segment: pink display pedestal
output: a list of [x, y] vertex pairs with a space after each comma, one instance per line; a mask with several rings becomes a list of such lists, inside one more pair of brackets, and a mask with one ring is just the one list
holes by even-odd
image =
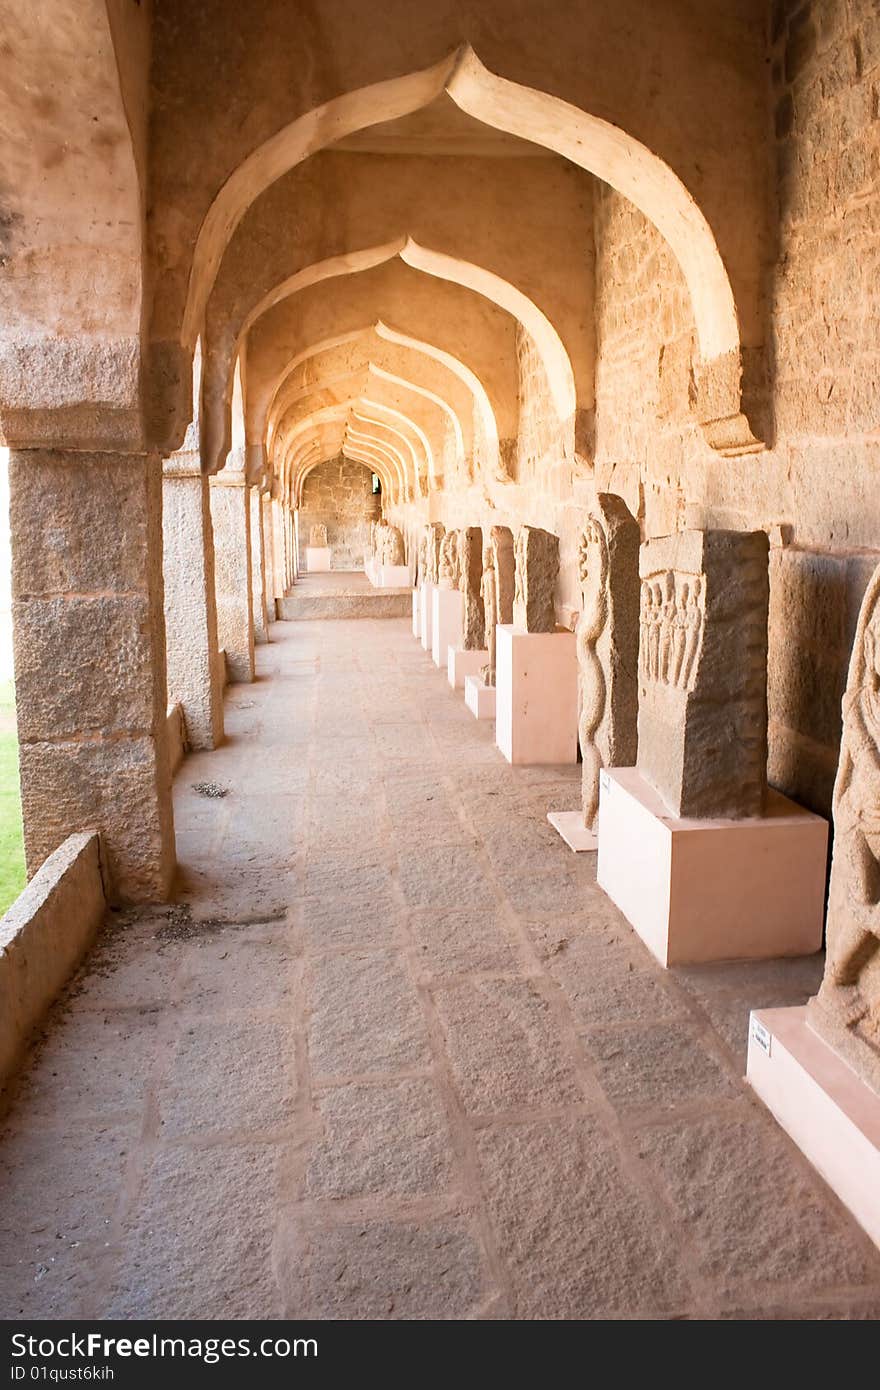
[[496, 688], [492, 686], [487, 686], [480, 675], [470, 675], [465, 678], [465, 702], [467, 707], [477, 719], [496, 719]]
[[750, 1019], [747, 1071], [748, 1082], [781, 1125], [876, 1244], [880, 1247], [880, 1098], [808, 1025], [806, 1007], [755, 1010]]
[[488, 660], [488, 650], [466, 650], [456, 645], [449, 645], [447, 659], [447, 668], [449, 684], [454, 689], [463, 689], [466, 677], [472, 675], [478, 676]]
[[436, 586], [428, 582], [424, 582], [419, 591], [420, 599], [420, 630], [419, 637], [423, 649], [430, 652], [432, 648], [433, 602], [433, 594]]
[[412, 631], [413, 635], [417, 640], [420, 636], [420, 589], [417, 587], [412, 589]]
[[306, 567], [307, 573], [317, 573], [331, 571], [331, 549], [327, 547], [306, 547]]
[[662, 965], [813, 954], [822, 943], [828, 822], [770, 789], [765, 816], [738, 820], [683, 820], [671, 816], [662, 800], [634, 768], [603, 770], [600, 776], [598, 882]]
[[457, 645], [461, 639], [463, 612], [463, 596], [459, 590], [438, 587], [434, 588], [432, 619], [432, 656], [434, 663], [438, 668], [447, 666], [449, 645]]
[[369, 566], [365, 565], [365, 571], [373, 587], [380, 588], [407, 588], [410, 584], [410, 576], [408, 566], [381, 565], [371, 561]]
[[497, 625], [496, 630], [496, 744], [509, 763], [519, 765], [571, 764], [577, 762], [578, 673], [574, 633], [561, 628], [553, 633], [521, 633], [511, 625]]
[[547, 819], [574, 852], [595, 851], [598, 847], [598, 838], [593, 832], [585, 827], [581, 811], [552, 811], [547, 813]]

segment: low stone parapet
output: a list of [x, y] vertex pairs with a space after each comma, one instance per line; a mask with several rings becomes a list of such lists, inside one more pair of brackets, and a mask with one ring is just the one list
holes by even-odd
[[0, 921], [0, 1081], [13, 1072], [32, 1032], [90, 946], [104, 918], [106, 903], [101, 869], [98, 834], [88, 832], [70, 836], [44, 863]]

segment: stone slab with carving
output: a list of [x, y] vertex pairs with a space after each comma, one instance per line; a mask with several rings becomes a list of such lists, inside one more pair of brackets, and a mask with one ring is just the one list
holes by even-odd
[[438, 587], [448, 590], [458, 589], [460, 580], [459, 561], [458, 531], [450, 530], [445, 533], [440, 544]]
[[445, 526], [439, 522], [432, 522], [425, 525], [426, 550], [425, 579], [427, 583], [438, 584], [440, 575], [440, 551], [445, 533]]
[[310, 527], [309, 546], [316, 549], [321, 548], [326, 548], [328, 544], [328, 537], [326, 524], [322, 523], [315, 523]]
[[488, 659], [482, 675], [486, 686], [494, 687], [496, 679], [496, 628], [498, 624], [512, 622], [514, 579], [514, 550], [512, 533], [508, 527], [493, 526], [483, 553], [483, 573], [481, 583], [481, 594], [484, 612], [486, 644]]
[[515, 587], [513, 605], [513, 626], [519, 631], [542, 633], [554, 632], [556, 628], [555, 593], [559, 572], [559, 540], [556, 535], [536, 527], [522, 526], [517, 535], [515, 549]]
[[639, 611], [639, 525], [620, 496], [601, 492], [584, 528], [579, 547], [579, 578], [582, 594], [582, 610], [575, 630], [579, 671], [579, 739], [582, 757], [582, 800], [583, 826], [592, 831], [596, 828], [599, 803], [599, 780], [602, 767], [628, 767], [635, 764], [637, 755]]
[[880, 1094], [880, 568], [876, 570], [862, 602], [843, 703], [843, 731], [833, 798], [834, 843], [827, 917], [825, 974], [818, 995], [808, 1004], [808, 1024], [838, 1052], [868, 1085]]
[[482, 532], [480, 527], [465, 527], [458, 532], [459, 548], [460, 587], [462, 591], [464, 604], [462, 646], [467, 651], [479, 651], [485, 648], [485, 620], [481, 590], [483, 569], [482, 546]]
[[646, 541], [639, 549], [640, 599], [638, 769], [677, 818], [754, 817], [762, 813], [766, 794], [767, 734], [767, 625], [769, 598], [768, 539], [765, 532], [698, 531], [694, 530]]

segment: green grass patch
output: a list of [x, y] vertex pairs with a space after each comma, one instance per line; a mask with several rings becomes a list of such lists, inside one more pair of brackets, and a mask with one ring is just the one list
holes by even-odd
[[14, 726], [7, 728], [10, 719], [14, 720], [15, 712], [14, 688], [11, 682], [0, 683], [0, 913], [4, 913], [24, 887], [26, 883], [18, 765], [18, 741]]

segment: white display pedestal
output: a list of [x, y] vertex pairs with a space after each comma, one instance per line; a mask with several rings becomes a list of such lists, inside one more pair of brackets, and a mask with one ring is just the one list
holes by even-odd
[[432, 648], [433, 602], [433, 594], [436, 586], [432, 583], [426, 581], [420, 588], [420, 641], [423, 649], [430, 652]]
[[518, 631], [511, 625], [496, 625], [496, 744], [509, 763], [519, 765], [573, 764], [577, 762], [578, 672], [574, 633], [561, 628], [553, 633], [527, 633]]
[[496, 688], [492, 686], [487, 686], [481, 675], [468, 675], [465, 679], [465, 704], [477, 719], [495, 719], [496, 713]]
[[317, 573], [331, 571], [331, 549], [327, 547], [306, 547], [306, 567], [307, 573]]
[[457, 645], [461, 639], [463, 612], [463, 596], [459, 590], [438, 587], [434, 588], [432, 619], [432, 658], [437, 667], [445, 667], [448, 659], [448, 652], [450, 645]]
[[364, 561], [364, 571], [372, 585], [376, 586], [376, 564], [372, 556], [367, 556]]
[[598, 847], [598, 837], [594, 832], [586, 828], [581, 810], [574, 811], [552, 811], [547, 813], [547, 819], [574, 852], [595, 851]]
[[463, 689], [466, 677], [472, 675], [478, 676], [488, 661], [488, 650], [466, 650], [456, 645], [450, 645], [447, 654], [447, 668], [449, 684], [454, 689]]
[[412, 629], [413, 635], [417, 640], [420, 635], [420, 589], [416, 586], [412, 591]]
[[603, 770], [600, 776], [599, 846], [597, 880], [662, 965], [806, 955], [819, 950], [822, 940], [828, 826], [825, 820], [770, 789], [764, 816], [737, 820], [686, 820], [673, 817], [656, 791], [633, 768]]
[[409, 568], [405, 565], [399, 566], [377, 564], [374, 560], [365, 564], [365, 571], [373, 587], [380, 588], [408, 588], [410, 584]]
[[747, 1079], [759, 1097], [875, 1243], [880, 1247], [880, 1097], [808, 1026], [806, 1007], [755, 1010], [750, 1018]]

